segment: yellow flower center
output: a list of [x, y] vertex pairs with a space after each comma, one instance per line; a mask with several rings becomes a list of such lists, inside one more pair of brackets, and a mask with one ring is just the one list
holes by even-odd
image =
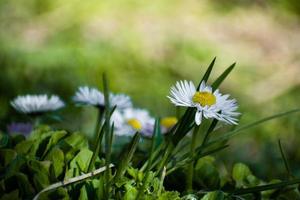
[[141, 130], [142, 129], [142, 125], [139, 120], [138, 120], [134, 118], [130, 119], [126, 122], [134, 129], [137, 130]]
[[216, 102], [216, 98], [212, 93], [208, 92], [196, 92], [193, 97], [192, 99], [194, 103], [198, 103], [202, 106], [210, 106], [215, 104]]
[[161, 120], [161, 125], [165, 127], [166, 128], [170, 128], [174, 126], [178, 121], [179, 120], [175, 117], [166, 117]]

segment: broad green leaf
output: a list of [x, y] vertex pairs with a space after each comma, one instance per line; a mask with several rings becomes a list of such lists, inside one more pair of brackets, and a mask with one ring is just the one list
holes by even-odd
[[9, 136], [6, 134], [0, 134], [0, 148], [3, 148], [7, 146], [9, 141]]
[[17, 173], [21, 170], [20, 169], [26, 166], [26, 161], [27, 161], [25, 157], [22, 155], [17, 155], [9, 164], [6, 169], [6, 173], [4, 175], [5, 177], [9, 177], [16, 173]]
[[36, 141], [30, 140], [25, 140], [19, 143], [15, 146], [15, 150], [16, 150], [18, 154], [25, 154], [29, 155], [27, 154], [31, 151], [30, 150], [33, 146], [35, 142]]
[[196, 164], [194, 170], [194, 181], [200, 185], [212, 189], [218, 189], [220, 185], [220, 176], [218, 171], [214, 163], [214, 158], [210, 156], [206, 156], [206, 157], [199, 159]]
[[6, 188], [16, 189], [20, 192], [20, 196], [24, 197], [32, 197], [35, 191], [30, 182], [28, 176], [22, 173], [19, 172], [5, 179], [4, 183]]
[[80, 191], [80, 195], [78, 199], [79, 200], [88, 200], [89, 198], [88, 199], [88, 194], [87, 189], [85, 184], [81, 187]]
[[78, 133], [74, 133], [72, 134], [61, 141], [59, 145], [62, 150], [64, 151], [65, 157], [66, 162], [68, 162], [73, 159], [73, 158], [78, 151], [83, 148], [88, 148], [88, 144], [87, 140], [84, 136], [83, 134]]
[[88, 169], [88, 166], [90, 161], [93, 154], [93, 152], [86, 148], [84, 148], [74, 157], [70, 163], [70, 168], [66, 174], [65, 180], [66, 178], [70, 178], [76, 176], [81, 175], [81, 173], [85, 173]]
[[179, 200], [181, 199], [180, 196], [179, 192], [173, 191], [168, 191], [166, 192], [165, 192], [158, 197], [158, 200]]
[[212, 191], [214, 192], [209, 192], [202, 198], [200, 199], [203, 200], [221, 200], [225, 199], [225, 196], [223, 192], [219, 191]]
[[43, 157], [47, 154], [50, 149], [51, 148], [58, 143], [60, 139], [61, 139], [68, 134], [67, 133], [66, 131], [56, 131], [52, 133], [51, 136], [51, 137], [44, 152], [42, 157]]
[[10, 162], [16, 158], [17, 154], [14, 150], [8, 149], [0, 149], [0, 164], [1, 164], [0, 166], [7, 167]]
[[248, 166], [242, 163], [236, 163], [233, 168], [232, 175], [233, 179], [236, 181], [236, 187], [239, 188], [244, 185], [245, 184], [243, 184], [246, 179], [247, 181], [248, 176], [252, 175], [252, 173], [248, 167]]
[[8, 193], [3, 194], [3, 195], [0, 199], [1, 200], [21, 200], [21, 198], [19, 196], [19, 190], [14, 190]]
[[52, 162], [51, 168], [52, 166], [54, 173], [54, 174], [56, 178], [63, 172], [65, 163], [64, 160], [64, 154], [62, 150], [57, 147], [58, 148], [53, 148], [47, 155], [44, 160], [48, 160]]
[[123, 200], [135, 200], [138, 192], [136, 188], [130, 184], [126, 184], [125, 187], [125, 193], [123, 197]]
[[49, 172], [50, 166], [51, 163], [48, 161], [43, 161], [31, 160], [27, 162], [27, 165], [31, 172], [31, 176], [33, 177], [33, 181], [36, 189], [39, 191], [46, 187], [50, 184], [49, 176], [50, 176]]
[[15, 135], [11, 137], [11, 141], [13, 145], [14, 146], [21, 142], [26, 140], [25, 136], [23, 135]]
[[65, 188], [60, 187], [60, 188], [55, 189], [57, 190], [52, 190], [44, 193], [40, 195], [39, 200], [57, 200], [55, 199], [60, 200], [69, 200], [70, 198], [68, 194], [67, 189]]

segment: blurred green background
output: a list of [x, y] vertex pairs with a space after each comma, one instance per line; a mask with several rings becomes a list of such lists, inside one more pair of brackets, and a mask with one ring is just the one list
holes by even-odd
[[[24, 120], [12, 110], [8, 102], [17, 95], [29, 93], [39, 93], [58, 94], [67, 102], [71, 103], [71, 97], [79, 85], [87, 85], [100, 87], [102, 73], [107, 71], [112, 91], [126, 93], [131, 96], [136, 106], [149, 109], [154, 116], [174, 115], [175, 110], [166, 97], [170, 87], [176, 80], [187, 79], [197, 82], [212, 59], [217, 55], [217, 62], [212, 80], [234, 61], [238, 66], [222, 86], [222, 91], [228, 93], [238, 99], [243, 116], [240, 123], [244, 124], [275, 113], [299, 107], [300, 97], [300, 7], [298, 0], [231, 0], [227, 1], [219, 0], [206, 1], [188, 0], [184, 1], [176, 0], [147, 1], [141, 0], [81, 1], [77, 0], [0, 0], [0, 118], [3, 132], [8, 122]], [[235, 137], [226, 153], [235, 155], [223, 158], [227, 163], [241, 161], [248, 162], [261, 176], [277, 175], [284, 170], [277, 145], [277, 139], [281, 138], [295, 172], [300, 173], [295, 167], [300, 164], [300, 153], [297, 147], [300, 143], [298, 137], [300, 129], [299, 114], [271, 122], [245, 132], [244, 136]], [[94, 109], [75, 108], [70, 104], [62, 112], [66, 122], [61, 126], [73, 130], [80, 130], [86, 133], [92, 132], [96, 114]]]

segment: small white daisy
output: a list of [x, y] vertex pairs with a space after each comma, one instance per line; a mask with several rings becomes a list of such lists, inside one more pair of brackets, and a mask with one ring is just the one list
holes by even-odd
[[130, 136], [134, 135], [137, 131], [141, 133], [143, 135], [147, 137], [151, 136], [153, 132], [154, 120], [150, 115], [147, 110], [141, 109], [128, 108], [124, 110], [122, 111], [124, 112], [115, 111], [111, 117], [111, 121], [114, 122], [115, 128], [115, 134], [120, 136], [123, 135]]
[[122, 94], [116, 94], [110, 93], [110, 104], [113, 106], [117, 106], [117, 109], [124, 109], [132, 107], [132, 103], [131, 99], [128, 95]]
[[194, 107], [198, 109], [195, 115], [195, 121], [197, 125], [200, 125], [203, 117], [207, 119], [210, 118], [214, 118], [221, 121], [225, 122], [229, 124], [237, 124], [237, 116], [241, 114], [236, 111], [238, 107], [237, 103], [235, 99], [228, 99], [230, 95], [222, 95], [218, 89], [213, 92], [210, 86], [206, 85], [204, 81], [200, 84], [200, 87], [198, 91], [192, 82], [184, 81], [180, 81], [176, 83], [176, 85], [171, 87], [170, 96], [168, 96], [172, 103], [177, 106], [190, 107]]
[[81, 105], [85, 105], [100, 106], [104, 106], [104, 95], [99, 90], [95, 88], [91, 88], [86, 86], [82, 87], [79, 87], [73, 98], [73, 101], [78, 104]]
[[[85, 86], [83, 87], [79, 87], [73, 98], [74, 102], [79, 104], [80, 105], [90, 105], [98, 107], [104, 107], [105, 103], [104, 94], [97, 89]], [[109, 97], [111, 106], [117, 106], [117, 109], [124, 109], [132, 106], [132, 103], [130, 97], [124, 94], [114, 94], [110, 93]]]
[[178, 121], [179, 120], [175, 117], [173, 116], [169, 116], [171, 117], [166, 117], [161, 119], [160, 122], [161, 128], [161, 132], [164, 134], [168, 132]]
[[53, 95], [49, 97], [46, 95], [26, 95], [24, 96], [19, 96], [10, 102], [13, 107], [19, 112], [27, 114], [33, 114], [45, 112], [50, 111], [54, 111], [59, 109], [65, 106], [64, 102], [57, 96]]

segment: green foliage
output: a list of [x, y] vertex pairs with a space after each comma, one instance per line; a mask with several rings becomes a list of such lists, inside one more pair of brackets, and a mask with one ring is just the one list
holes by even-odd
[[[285, 181], [276, 180], [268, 183], [256, 177], [246, 164], [238, 163], [233, 166], [231, 174], [212, 154], [229, 147], [227, 143], [230, 138], [243, 131], [268, 121], [300, 111], [300, 109], [296, 109], [268, 117], [240, 127], [227, 130], [220, 136], [216, 136], [218, 120], [214, 119], [210, 121], [205, 120], [203, 128], [194, 124], [195, 108], [188, 108], [180, 118], [177, 124], [165, 135], [161, 135], [159, 119], [156, 118], [152, 137], [141, 140], [141, 135], [137, 132], [119, 155], [114, 155], [113, 149], [114, 123], [109, 120], [116, 108], [110, 106], [108, 82], [104, 74], [103, 78], [105, 107], [97, 124], [95, 139], [95, 144], [91, 147], [88, 141], [82, 134], [63, 130], [56, 130], [48, 126], [38, 126], [27, 139], [21, 136], [11, 136], [0, 134], [0, 199], [7, 199], [89, 199], [162, 200], [195, 200], [199, 199], [208, 200], [215, 200], [243, 198], [248, 199], [299, 199], [300, 195], [298, 187], [300, 180], [291, 176]], [[236, 65], [232, 64], [212, 84], [213, 90], [217, 89]], [[208, 81], [215, 62], [215, 58], [208, 67], [201, 80]], [[288, 163], [280, 143], [281, 154], [285, 165], [289, 170]], [[142, 146], [148, 142], [149, 148], [139, 148], [139, 142]], [[204, 134], [200, 137], [195, 137], [197, 133], [205, 130]], [[171, 186], [164, 182], [169, 179], [173, 180]], [[193, 138], [189, 137], [189, 132], [193, 129]], [[181, 185], [184, 190], [173, 185]], [[185, 179], [181, 174], [187, 174]], [[201, 138], [202, 141], [195, 141]], [[140, 158], [140, 162], [135, 162]]]

